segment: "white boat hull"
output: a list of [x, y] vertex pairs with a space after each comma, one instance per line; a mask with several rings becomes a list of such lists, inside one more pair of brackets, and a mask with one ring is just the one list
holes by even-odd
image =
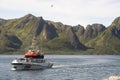
[[43, 63], [39, 63], [25, 62], [21, 62], [13, 61], [12, 64], [12, 69], [10, 70], [36, 70], [41, 69], [52, 68], [53, 64], [51, 63], [46, 63], [48, 62]]

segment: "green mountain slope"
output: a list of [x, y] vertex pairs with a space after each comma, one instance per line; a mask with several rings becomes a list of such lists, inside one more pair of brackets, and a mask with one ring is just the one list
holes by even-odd
[[18, 52], [24, 51], [27, 49], [28, 49], [32, 42], [33, 37], [36, 37], [37, 41], [38, 39], [37, 46], [38, 46], [43, 49], [46, 53], [48, 53], [55, 52], [53, 53], [59, 52], [66, 53], [68, 52], [73, 53], [77, 52], [77, 54], [120, 54], [120, 48], [119, 50], [120, 44], [120, 17], [116, 18], [111, 25], [106, 28], [104, 25], [100, 24], [96, 24], [88, 25], [86, 28], [86, 30], [83, 26], [79, 25], [75, 26], [65, 25], [60, 22], [56, 22], [45, 20], [41, 17], [37, 17], [31, 14], [29, 14], [20, 18], [14, 19], [4, 20], [6, 19], [0, 19], [0, 53], [17, 51]]
[[120, 48], [119, 50], [120, 46], [120, 17], [119, 17], [117, 18], [116, 18], [110, 26], [102, 33], [97, 37], [96, 38], [92, 40], [85, 44], [87, 45], [87, 46], [95, 48], [93, 51], [93, 52], [101, 54], [107, 53], [105, 54], [120, 54]]
[[[78, 38], [74, 32], [71, 27], [73, 26], [63, 25], [62, 23], [49, 21], [44, 20], [42, 17], [35, 17], [34, 15], [30, 14], [29, 14], [25, 16], [17, 19], [12, 19], [3, 21], [3, 20], [0, 21], [1, 25], [0, 26], [0, 32], [1, 42], [0, 46], [4, 47], [8, 47], [7, 43], [8, 45], [9, 43], [9, 48], [13, 49], [11, 50], [10, 51], [23, 50], [23, 51], [27, 49], [28, 49], [32, 42], [32, 39], [34, 36], [37, 37], [38, 41], [38, 46], [45, 50], [49, 51], [50, 50], [80, 50], [84, 50], [88, 47], [86, 47], [82, 44], [80, 42]], [[17, 38], [18, 40], [17, 44], [13, 39], [6, 39], [8, 40], [4, 42], [4, 38], [6, 38], [4, 34], [11, 34]], [[1, 51], [5, 51], [5, 52], [9, 51], [7, 48], [2, 48]], [[14, 47], [12, 46], [13, 44], [17, 46]], [[11, 43], [12, 41], [12, 45]]]

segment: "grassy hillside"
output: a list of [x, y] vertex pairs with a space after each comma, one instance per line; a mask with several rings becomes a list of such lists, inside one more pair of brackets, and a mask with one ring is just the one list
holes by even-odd
[[120, 54], [120, 17], [116, 18], [111, 25], [106, 28], [104, 25], [100, 24], [96, 24], [88, 25], [86, 28], [86, 30], [83, 26], [79, 25], [75, 26], [65, 25], [60, 22], [56, 22], [45, 20], [41, 17], [37, 17], [31, 14], [29, 14], [17, 19], [12, 19], [8, 20], [0, 19], [0, 53], [13, 52], [11, 53], [15, 52], [17, 54], [18, 54], [17, 52], [23, 52], [28, 49], [32, 42], [33, 37], [35, 36], [37, 39], [38, 40], [37, 45], [38, 46], [46, 52], [44, 53], [67, 54]]

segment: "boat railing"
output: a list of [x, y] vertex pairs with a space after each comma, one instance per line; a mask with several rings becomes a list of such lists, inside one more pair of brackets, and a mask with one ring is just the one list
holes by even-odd
[[19, 62], [31, 62], [44, 63], [45, 61], [45, 59], [39, 59], [27, 58], [18, 58], [20, 59], [15, 59]]
[[19, 61], [17, 62], [25, 62], [25, 58], [20, 58], [15, 60]]
[[44, 63], [46, 61], [43, 59], [33, 59], [30, 61], [40, 63]]

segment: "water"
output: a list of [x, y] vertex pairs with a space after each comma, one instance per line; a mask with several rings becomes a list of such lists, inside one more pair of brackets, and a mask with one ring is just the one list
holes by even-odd
[[24, 57], [20, 55], [0, 55], [0, 80], [103, 80], [109, 77], [110, 76], [115, 76], [120, 75], [120, 56], [112, 56], [108, 55], [104, 56], [90, 55], [46, 55], [45, 58], [49, 61], [54, 63], [54, 64], [53, 68], [49, 69], [42, 70], [38, 70], [20, 71], [11, 71], [11, 61], [15, 58]]

